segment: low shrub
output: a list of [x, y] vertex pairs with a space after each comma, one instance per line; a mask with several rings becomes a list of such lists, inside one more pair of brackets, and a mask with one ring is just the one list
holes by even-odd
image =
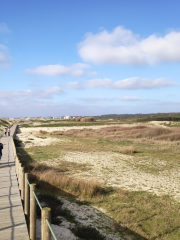
[[[38, 184], [43, 184], [42, 188], [47, 187], [55, 187], [62, 190], [67, 191], [67, 192], [75, 195], [76, 196], [80, 196], [84, 198], [91, 198], [103, 194], [104, 190], [100, 184], [98, 182], [94, 181], [89, 181], [81, 179], [75, 179], [67, 175], [60, 173], [55, 170], [48, 169], [48, 166], [42, 164], [38, 164], [34, 166], [36, 167], [31, 168], [30, 175], [31, 175], [31, 179], [35, 179], [35, 182], [36, 180]], [[45, 182], [49, 184], [46, 186]], [[52, 189], [45, 189], [50, 191]]]
[[93, 117], [83, 117], [85, 118], [81, 118], [80, 121], [83, 122], [91, 122], [95, 121], [95, 118]]
[[42, 130], [38, 131], [42, 134], [47, 134], [49, 132]]
[[77, 117], [76, 120], [76, 121], [80, 122], [78, 121], [81, 121], [81, 117]]
[[118, 151], [125, 154], [132, 154], [137, 153], [137, 151], [134, 146], [124, 146], [126, 147], [123, 147]]
[[172, 133], [174, 134], [164, 135], [163, 136], [156, 138], [159, 140], [164, 140], [175, 141], [179, 141], [180, 139], [180, 133]]
[[92, 239], [95, 240], [104, 240], [107, 238], [99, 232], [96, 228], [89, 226], [76, 225], [76, 226], [71, 229], [74, 234], [75, 235], [81, 239], [92, 240]]
[[[47, 207], [51, 208], [51, 217], [52, 215], [51, 223], [54, 224], [59, 225], [62, 221], [60, 217], [60, 216], [65, 218], [67, 220], [73, 222], [75, 222], [75, 218], [68, 209], [64, 208], [62, 208], [63, 202], [56, 197], [52, 195], [46, 194], [38, 194], [38, 198], [42, 206], [43, 207]], [[41, 218], [41, 212], [40, 208], [37, 208], [37, 214], [38, 218]]]

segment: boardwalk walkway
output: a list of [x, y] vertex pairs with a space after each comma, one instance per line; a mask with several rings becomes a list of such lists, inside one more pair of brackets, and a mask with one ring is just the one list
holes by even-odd
[[[4, 146], [2, 158], [0, 162], [0, 240], [29, 240], [29, 238], [26, 224], [20, 197], [18, 186], [15, 170], [14, 154], [13, 149], [13, 137], [4, 136], [0, 139]], [[15, 130], [15, 125], [11, 129], [11, 136]]]

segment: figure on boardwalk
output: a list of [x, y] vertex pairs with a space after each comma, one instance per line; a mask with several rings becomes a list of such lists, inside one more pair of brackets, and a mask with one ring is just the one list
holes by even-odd
[[10, 128], [8, 128], [8, 136], [10, 136]]
[[4, 130], [4, 134], [6, 137], [7, 132], [7, 128], [5, 128]]
[[0, 159], [1, 161], [2, 153], [3, 145], [0, 141]]

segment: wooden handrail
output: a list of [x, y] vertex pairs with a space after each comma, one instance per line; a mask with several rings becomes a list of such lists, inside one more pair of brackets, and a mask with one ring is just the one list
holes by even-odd
[[[36, 210], [37, 202], [41, 210], [41, 239], [44, 240], [50, 240], [51, 238], [51, 233], [55, 240], [57, 240], [57, 239], [52, 229], [51, 224], [51, 209], [49, 208], [42, 208], [37, 197], [35, 193], [36, 188], [36, 184], [32, 183], [31, 185], [28, 179], [29, 175], [29, 174], [24, 172], [24, 168], [21, 163], [17, 156], [16, 151], [16, 150], [13, 139], [15, 137], [15, 133], [13, 133], [12, 136], [13, 147], [15, 162], [17, 180], [18, 180], [20, 192], [21, 194], [21, 198], [24, 202], [24, 213], [29, 223], [29, 232], [30, 240], [36, 240]], [[17, 126], [15, 127], [15, 131], [16, 133]]]

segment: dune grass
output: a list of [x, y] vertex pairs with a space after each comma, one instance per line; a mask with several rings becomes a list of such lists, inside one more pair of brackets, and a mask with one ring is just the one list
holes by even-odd
[[[97, 126], [106, 124], [109, 125], [115, 124], [113, 122], [105, 121], [84, 121], [86, 120], [82, 121], [64, 121], [60, 120], [62, 121], [50, 121], [42, 122], [38, 124], [34, 125], [32, 125], [28, 123], [25, 123], [20, 127], [24, 128], [28, 128], [33, 126], [34, 127], [65, 127], [82, 126]], [[117, 124], [122, 124], [122, 122], [118, 122]]]
[[100, 208], [106, 209], [106, 213], [111, 217], [116, 220], [117, 224], [117, 228], [121, 226], [130, 229], [141, 236], [147, 239], [176, 240], [180, 239], [180, 224], [179, 220], [180, 214], [180, 204], [175, 202], [168, 196], [158, 196], [148, 193], [144, 191], [136, 191], [132, 192], [121, 189], [117, 189], [112, 193], [108, 195], [102, 197], [98, 199], [94, 199], [91, 201]]
[[[153, 174], [157, 174], [160, 172], [174, 168], [180, 167], [180, 150], [179, 143], [180, 129], [174, 128], [149, 127], [141, 125], [134, 127], [111, 127], [95, 130], [90, 129], [61, 131], [53, 132], [51, 137], [64, 139], [64, 141], [59, 142], [54, 145], [28, 148], [26, 150], [18, 149], [19, 156], [22, 160], [31, 173], [31, 180], [37, 182], [40, 187], [46, 191], [55, 191], [57, 194], [57, 189], [63, 190], [69, 194], [75, 199], [77, 197], [86, 201], [90, 204], [104, 210], [105, 213], [116, 221], [115, 228], [125, 236], [130, 232], [134, 236], [134, 240], [146, 239], [153, 240], [180, 240], [180, 204], [176, 202], [169, 196], [157, 196], [154, 194], [143, 191], [130, 191], [102, 186], [97, 182], [92, 182], [71, 176], [72, 168], [77, 168], [84, 167], [84, 171], [91, 167], [78, 165], [68, 162], [67, 163], [59, 161], [59, 165], [49, 166], [46, 161], [54, 161], [69, 152], [74, 152], [78, 151], [85, 152], [99, 151], [104, 152], [111, 151], [131, 155], [136, 157], [136, 161], [132, 165], [142, 171]], [[46, 131], [38, 133], [43, 136], [50, 136]], [[158, 164], [162, 162], [166, 164]]]

